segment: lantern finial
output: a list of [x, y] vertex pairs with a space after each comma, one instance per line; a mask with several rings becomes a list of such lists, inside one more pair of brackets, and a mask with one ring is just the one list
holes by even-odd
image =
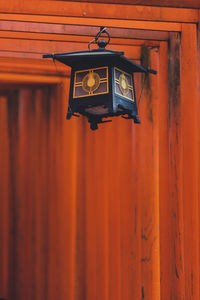
[[[90, 45], [93, 43], [99, 44], [98, 45], [100, 49], [105, 49], [105, 48], [110, 41], [110, 36], [108, 32], [105, 30], [108, 28], [104, 27], [100, 27], [100, 31], [98, 32], [93, 40], [89, 42], [88, 47], [89, 51], [90, 49]], [[108, 37], [108, 41], [107, 42], [104, 40], [99, 40], [98, 42], [98, 40], [103, 33], [106, 33]]]

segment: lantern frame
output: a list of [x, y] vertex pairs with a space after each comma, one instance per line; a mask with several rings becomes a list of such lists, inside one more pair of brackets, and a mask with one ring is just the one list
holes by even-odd
[[[43, 55], [43, 58], [52, 58], [71, 67], [71, 76], [68, 111], [66, 118], [69, 119], [73, 116], [83, 115], [87, 117], [90, 124], [90, 128], [93, 130], [97, 129], [99, 123], [109, 122], [112, 120], [104, 120], [109, 117], [121, 116], [127, 119], [133, 119], [135, 123], [140, 123], [137, 111], [136, 96], [134, 82], [134, 73], [139, 72], [156, 74], [156, 71], [137, 64], [124, 56], [124, 52], [109, 50], [105, 49], [110, 40], [110, 36], [105, 27], [101, 27], [95, 38], [88, 44], [88, 50], [75, 52], [65, 53], [49, 54]], [[97, 70], [102, 70], [107, 69], [107, 78], [103, 80], [99, 75]], [[107, 84], [107, 91], [96, 93], [102, 82]], [[76, 82], [77, 74], [82, 72], [85, 76], [81, 82]], [[106, 33], [109, 41], [102, 40], [98, 40], [102, 33]], [[91, 50], [90, 47], [92, 43], [96, 43], [100, 48]], [[116, 69], [121, 74], [117, 80], [116, 78]], [[129, 98], [125, 96], [129, 93]], [[78, 92], [76, 93], [76, 87]], [[118, 94], [116, 91], [118, 88]]]

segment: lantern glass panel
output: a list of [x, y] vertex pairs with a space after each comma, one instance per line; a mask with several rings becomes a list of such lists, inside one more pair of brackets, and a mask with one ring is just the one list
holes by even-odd
[[73, 98], [77, 98], [102, 94], [108, 93], [109, 92], [108, 81], [108, 67], [103, 67], [99, 68], [95, 68], [86, 70], [76, 71], [75, 72], [74, 79], [74, 83]]
[[121, 70], [117, 68], [114, 68], [115, 88], [115, 93], [129, 100], [134, 101], [135, 101], [134, 97], [133, 82], [133, 78], [132, 74], [130, 74]]

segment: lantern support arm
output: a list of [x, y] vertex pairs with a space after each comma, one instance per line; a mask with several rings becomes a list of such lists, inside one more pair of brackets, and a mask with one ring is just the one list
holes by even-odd
[[54, 54], [45, 54], [44, 53], [43, 58], [53, 58], [54, 60]]
[[156, 76], [157, 72], [158, 71], [148, 68], [146, 68], [147, 72], [153, 74], [155, 74]]

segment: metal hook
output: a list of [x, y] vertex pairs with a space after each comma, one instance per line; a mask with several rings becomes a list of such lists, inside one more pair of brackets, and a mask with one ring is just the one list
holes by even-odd
[[110, 40], [110, 36], [108, 32], [105, 30], [108, 28], [104, 27], [101, 26], [100, 29], [100, 31], [98, 32], [93, 40], [89, 42], [88, 47], [89, 51], [90, 49], [90, 45], [93, 43], [97, 43], [98, 40], [101, 35], [101, 34], [106, 33], [108, 37], [108, 42], [107, 40], [106, 45], [109, 44]]

